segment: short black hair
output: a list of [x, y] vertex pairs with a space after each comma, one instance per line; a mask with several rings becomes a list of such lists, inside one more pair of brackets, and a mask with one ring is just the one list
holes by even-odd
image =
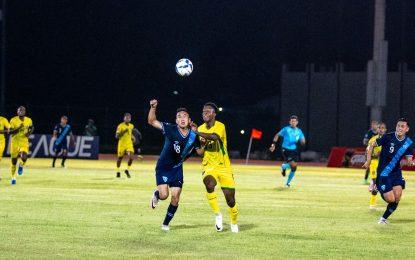
[[291, 115], [290, 117], [290, 121], [291, 119], [295, 119], [298, 120], [298, 116], [294, 115]]
[[399, 122], [407, 122], [405, 123], [409, 126], [408, 127], [410, 126], [408, 121], [407, 118], [403, 117], [400, 118], [396, 121]]
[[204, 104], [204, 106], [208, 106], [212, 108], [212, 110], [213, 108], [216, 114], [218, 110], [218, 108], [216, 104], [212, 102], [208, 102]]
[[185, 108], [183, 107], [181, 107], [176, 110], [176, 114], [180, 112], [185, 112], [190, 115], [189, 111]]
[[68, 117], [66, 115], [62, 115], [61, 118], [66, 118], [64, 119], [68, 120]]

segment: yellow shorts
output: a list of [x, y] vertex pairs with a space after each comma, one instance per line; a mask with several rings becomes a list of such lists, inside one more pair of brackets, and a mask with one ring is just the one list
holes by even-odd
[[0, 160], [2, 159], [6, 144], [6, 142], [2, 140], [1, 142], [0, 140]]
[[18, 157], [20, 153], [24, 153], [29, 154], [29, 144], [28, 140], [11, 140], [11, 144], [10, 149], [11, 158], [16, 158]]
[[377, 175], [377, 170], [379, 162], [378, 159], [372, 159], [370, 165], [370, 178], [372, 179], [376, 179]]
[[134, 148], [132, 144], [130, 145], [118, 145], [118, 148], [117, 153], [118, 157], [123, 157], [127, 152], [131, 152], [131, 154], [134, 154]]
[[234, 180], [232, 168], [228, 167], [214, 167], [210, 168], [206, 167], [205, 169], [204, 167], [203, 178], [207, 176], [211, 176], [215, 178], [216, 181], [220, 184], [221, 188], [224, 188], [235, 189], [235, 182]]

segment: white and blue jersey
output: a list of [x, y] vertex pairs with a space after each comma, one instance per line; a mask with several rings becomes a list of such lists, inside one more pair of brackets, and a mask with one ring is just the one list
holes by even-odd
[[183, 163], [191, 154], [194, 150], [199, 148], [200, 144], [196, 134], [190, 130], [186, 136], [182, 135], [176, 124], [162, 123], [162, 132], [165, 137], [164, 145], [156, 166], [156, 177], [157, 185], [166, 184], [172, 187], [181, 187], [183, 183]]
[[55, 131], [57, 133], [57, 137], [54, 143], [54, 147], [53, 148], [55, 152], [58, 152], [62, 150], [67, 150], [67, 136], [72, 133], [71, 127], [68, 123], [64, 126], [60, 125], [62, 124], [57, 124], [54, 129], [54, 133]]
[[294, 128], [290, 126], [285, 126], [287, 127], [282, 128], [278, 134], [278, 136], [282, 137], [283, 139], [282, 148], [286, 150], [297, 150], [297, 146], [298, 142], [304, 139], [305, 139], [303, 132], [298, 127]]
[[379, 164], [377, 170], [377, 184], [378, 190], [382, 193], [388, 192], [392, 190], [394, 186], [401, 186], [405, 189], [405, 181], [402, 176], [400, 162], [404, 157], [413, 155], [413, 141], [408, 136], [401, 140], [397, 137], [395, 132], [384, 135], [376, 140], [376, 144], [383, 147], [382, 148], [379, 158]]

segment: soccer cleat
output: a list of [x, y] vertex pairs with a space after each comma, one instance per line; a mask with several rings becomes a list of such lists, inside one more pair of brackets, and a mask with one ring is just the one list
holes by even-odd
[[219, 214], [215, 216], [215, 227], [217, 232], [219, 232], [223, 230], [222, 216], [219, 212]]
[[155, 193], [157, 190], [154, 190], [153, 195], [150, 201], [150, 205], [152, 209], [155, 209], [158, 204], [159, 200], [156, 196]]
[[125, 175], [126, 173], [127, 178], [131, 178], [131, 176], [128, 170], [125, 170]]
[[231, 232], [236, 233], [240, 232], [239, 231], [239, 228], [237, 224], [231, 224]]
[[61, 168], [65, 168], [67, 167], [63, 164], [61, 164]]
[[378, 222], [379, 225], [387, 225], [388, 223], [386, 219], [382, 217], [381, 217], [379, 221]]
[[11, 185], [16, 185], [16, 179], [12, 179], [11, 181]]
[[290, 184], [285, 184], [285, 188], [290, 188]]
[[167, 225], [162, 225], [161, 229], [164, 231], [169, 231], [169, 226]]
[[286, 175], [286, 169], [282, 168], [281, 173], [281, 174], [284, 178]]
[[18, 170], [18, 175], [22, 175], [23, 173], [23, 166], [21, 165], [19, 165]]
[[120, 172], [117, 172], [116, 175], [117, 178], [120, 178], [121, 176]]

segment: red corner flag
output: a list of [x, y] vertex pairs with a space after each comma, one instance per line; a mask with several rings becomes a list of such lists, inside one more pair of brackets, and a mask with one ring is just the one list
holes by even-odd
[[258, 140], [262, 138], [262, 131], [258, 130], [254, 128], [253, 128], [251, 132], [251, 138], [254, 139], [258, 139]]

